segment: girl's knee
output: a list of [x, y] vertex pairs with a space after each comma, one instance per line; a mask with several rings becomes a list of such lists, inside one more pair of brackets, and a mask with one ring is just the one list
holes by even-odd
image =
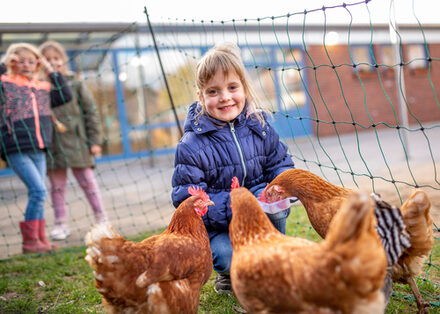
[[66, 190], [65, 186], [53, 186], [50, 188], [50, 192], [53, 196], [54, 194], [57, 195], [63, 195], [65, 194], [65, 190]]
[[43, 202], [46, 200], [47, 194], [47, 190], [44, 188], [40, 188], [38, 189], [30, 189], [29, 192], [29, 200], [31, 200], [35, 202]]
[[214, 268], [215, 271], [221, 273], [229, 271], [231, 263], [232, 254], [230, 255], [226, 252], [219, 252], [219, 254], [216, 254], [216, 255], [213, 260]]
[[77, 180], [78, 183], [85, 192], [89, 194], [96, 194], [97, 192], [97, 187], [94, 181], [86, 178], [82, 178], [82, 179]]
[[226, 232], [225, 234], [221, 234], [211, 241], [211, 247], [213, 259], [214, 266], [214, 270], [218, 272], [222, 272], [229, 271], [231, 263], [232, 255], [232, 247], [229, 238]]
[[97, 184], [96, 179], [95, 179], [93, 170], [90, 168], [72, 168], [73, 173], [78, 183], [83, 189], [87, 189], [94, 190], [97, 188]]

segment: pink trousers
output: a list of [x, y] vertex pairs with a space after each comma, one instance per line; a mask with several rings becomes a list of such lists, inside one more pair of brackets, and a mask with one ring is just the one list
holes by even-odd
[[[95, 219], [97, 223], [103, 222], [107, 220], [107, 216], [102, 201], [99, 189], [93, 170], [90, 168], [71, 168], [74, 175], [78, 183], [84, 192], [94, 213]], [[48, 174], [51, 186], [50, 189], [51, 200], [53, 205], [56, 224], [63, 224], [67, 222], [66, 204], [65, 197], [67, 178], [67, 169], [57, 169], [53, 170], [48, 170]]]

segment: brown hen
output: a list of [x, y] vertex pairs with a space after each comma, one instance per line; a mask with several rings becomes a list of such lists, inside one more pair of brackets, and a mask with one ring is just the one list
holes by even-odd
[[189, 188], [190, 195], [176, 210], [166, 230], [160, 234], [151, 237], [137, 243], [123, 239], [111, 226], [103, 224], [97, 226], [86, 235], [86, 242], [88, 246], [86, 260], [94, 268], [95, 284], [97, 291], [103, 295], [103, 304], [108, 313], [197, 313], [200, 291], [211, 275], [213, 267], [212, 258], [208, 236], [201, 217], [207, 210], [207, 206], [213, 204], [206, 193], [199, 189]]
[[[297, 197], [305, 207], [311, 224], [321, 237], [325, 237], [331, 221], [345, 199], [355, 191], [334, 185], [324, 180], [320, 177], [308, 171], [299, 169], [291, 169], [282, 173], [270, 183], [262, 193], [260, 199], [269, 203], [290, 197]], [[391, 257], [389, 248], [394, 245], [386, 245], [389, 263], [392, 267], [392, 280], [409, 284], [416, 299], [419, 313], [426, 313], [427, 304], [421, 296], [417, 286], [414, 282], [414, 277], [420, 274], [423, 263], [430, 253], [433, 247], [433, 221], [430, 215], [430, 202], [426, 193], [420, 190], [414, 190], [408, 199], [401, 207], [401, 215], [406, 226], [400, 235], [405, 239], [407, 233], [410, 239], [409, 248], [402, 247], [402, 251], [395, 252], [395, 256]], [[376, 208], [388, 204], [376, 198]], [[386, 221], [378, 231], [384, 244], [383, 234], [380, 230], [386, 229]]]
[[287, 236], [277, 231], [261, 208], [256, 198], [246, 188], [238, 188], [231, 191], [232, 218], [229, 229], [233, 252], [231, 267], [231, 279], [233, 290], [240, 304], [250, 313], [291, 313], [295, 312], [308, 313], [381, 313], [385, 306], [384, 296], [380, 290], [383, 284], [387, 265], [386, 257], [379, 238], [375, 230], [376, 219], [371, 198], [360, 194], [354, 194], [336, 215], [331, 224], [326, 239], [320, 243]]
[[422, 272], [422, 268], [427, 258], [430, 254], [434, 246], [433, 227], [433, 220], [430, 214], [431, 203], [426, 193], [420, 190], [413, 190], [406, 202], [402, 205], [401, 210], [406, 226], [411, 238], [411, 246], [405, 250], [403, 254], [397, 262], [392, 268], [392, 276], [393, 280], [402, 283], [407, 283], [411, 288], [415, 297], [419, 311], [419, 313], [429, 313], [427, 309], [430, 305], [424, 301], [413, 278]]

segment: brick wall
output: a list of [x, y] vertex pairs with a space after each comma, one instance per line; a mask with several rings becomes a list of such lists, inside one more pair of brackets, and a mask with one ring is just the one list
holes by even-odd
[[[315, 69], [306, 69], [302, 70], [307, 76], [308, 87], [310, 95], [311, 116], [321, 122], [312, 122], [313, 134], [321, 136], [334, 135], [336, 131], [340, 134], [354, 131], [353, 120], [362, 126], [357, 126], [358, 131], [374, 125], [381, 128], [380, 122], [395, 126], [399, 117], [399, 103], [397, 97], [395, 85], [395, 70], [385, 67], [378, 67], [380, 75], [375, 71], [368, 73], [363, 71], [358, 78], [351, 64], [347, 46], [335, 46], [327, 47], [328, 56], [322, 46], [311, 46], [307, 48], [312, 60], [306, 56], [306, 65], [311, 67], [315, 64]], [[440, 102], [440, 61], [434, 60], [431, 64], [431, 72], [426, 69], [414, 71], [405, 66], [404, 73], [407, 100], [409, 107], [409, 123], [412, 127], [417, 122], [414, 117], [424, 123], [440, 120], [440, 109], [437, 102]], [[440, 57], [440, 44], [430, 44], [428, 48], [432, 58]], [[374, 46], [375, 56], [379, 58], [379, 47]], [[437, 99], [434, 96], [434, 92], [429, 80], [430, 75]], [[406, 48], [404, 45], [404, 60], [408, 59], [405, 54]], [[331, 66], [332, 62], [336, 66], [333, 70]], [[377, 63], [381, 63], [380, 58]]]

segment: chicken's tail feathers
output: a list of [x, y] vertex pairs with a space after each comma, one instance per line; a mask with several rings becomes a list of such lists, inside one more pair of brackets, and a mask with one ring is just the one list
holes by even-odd
[[85, 259], [92, 267], [96, 269], [99, 263], [102, 258], [101, 244], [101, 240], [107, 238], [112, 239], [120, 236], [115, 230], [111, 224], [107, 223], [96, 224], [86, 235], [85, 238], [85, 242], [88, 247], [86, 251], [87, 255], [86, 255]]
[[399, 208], [391, 205], [384, 201], [376, 194], [372, 193], [371, 195], [375, 202], [375, 213], [377, 221], [376, 229], [386, 253], [387, 261], [390, 266], [396, 263], [405, 250], [411, 245], [410, 241], [410, 237], [406, 229], [404, 220], [401, 212]]
[[432, 249], [434, 244], [433, 229], [433, 220], [431, 214], [430, 215], [431, 202], [427, 194], [423, 190], [414, 189], [408, 199], [404, 203], [401, 208], [402, 215], [406, 225], [406, 228], [411, 238], [411, 247], [407, 250], [411, 250], [411, 255], [427, 256]]
[[360, 234], [366, 231], [373, 226], [373, 207], [372, 200], [366, 194], [360, 193], [353, 193], [342, 205], [342, 207], [336, 214], [329, 227], [325, 240], [327, 242], [332, 246], [349, 241]]

